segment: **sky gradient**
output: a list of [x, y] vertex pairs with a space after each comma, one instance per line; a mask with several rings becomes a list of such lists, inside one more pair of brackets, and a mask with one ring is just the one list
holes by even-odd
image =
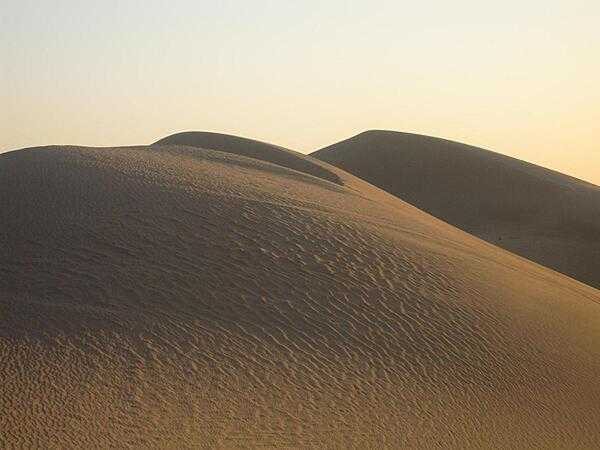
[[453, 2], [351, 2], [338, 0], [290, 2], [272, 1], [107, 1], [100, 2], [7, 0], [0, 15], [0, 96], [3, 106], [0, 121], [0, 151], [45, 144], [116, 145], [144, 144], [181, 130], [199, 130], [225, 132], [272, 142], [307, 153], [368, 129], [387, 129], [434, 135], [494, 150], [600, 184], [600, 1], [524, 1], [486, 2], [460, 0]]

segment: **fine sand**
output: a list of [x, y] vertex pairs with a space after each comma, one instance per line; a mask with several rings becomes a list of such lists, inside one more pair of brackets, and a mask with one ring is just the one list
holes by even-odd
[[600, 187], [544, 168], [486, 150], [447, 140], [419, 135], [387, 131], [369, 131], [315, 152], [312, 156], [341, 168], [449, 223], [494, 244], [600, 289]]
[[[0, 447], [79, 448], [598, 448], [600, 437], [600, 291], [479, 240], [338, 169], [278, 147], [257, 143], [242, 147], [251, 160], [234, 146], [219, 151], [176, 145], [118, 148], [43, 147], [0, 154]], [[186, 145], [211, 146], [232, 138], [203, 135], [187, 135]]]

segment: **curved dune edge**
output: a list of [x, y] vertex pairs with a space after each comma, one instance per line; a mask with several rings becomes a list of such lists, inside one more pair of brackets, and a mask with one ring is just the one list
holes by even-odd
[[443, 139], [407, 133], [372, 130], [314, 152], [312, 156], [349, 172], [411, 204], [475, 236], [600, 289], [600, 187], [557, 172], [483, 149]]
[[600, 292], [475, 239], [374, 188], [363, 194], [260, 161], [218, 151], [169, 145], [161, 147], [104, 148], [48, 147], [0, 155], [0, 275], [1, 353], [0, 446], [61, 448], [122, 447], [425, 448], [531, 448], [550, 447], [593, 448], [600, 445], [600, 389], [597, 382], [600, 371]]
[[343, 181], [336, 171], [319, 161], [291, 150], [271, 144], [251, 139], [225, 134], [208, 132], [191, 131], [174, 134], [159, 140], [152, 145], [179, 145], [196, 147], [221, 151], [257, 159], [308, 174], [343, 186]]

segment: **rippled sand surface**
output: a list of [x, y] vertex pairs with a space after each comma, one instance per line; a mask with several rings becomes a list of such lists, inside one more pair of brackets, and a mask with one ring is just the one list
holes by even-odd
[[124, 148], [43, 147], [0, 155], [0, 447], [89, 448], [593, 448], [600, 446], [600, 291], [480, 241], [339, 170], [321, 164], [319, 171], [301, 170], [213, 150], [170, 145]]

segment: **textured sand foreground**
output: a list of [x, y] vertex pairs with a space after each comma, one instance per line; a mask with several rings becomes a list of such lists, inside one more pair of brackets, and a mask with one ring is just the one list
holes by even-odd
[[[175, 145], [122, 148], [43, 147], [0, 155], [0, 447], [89, 448], [93, 447], [244, 448], [266, 447], [289, 448], [592, 448], [600, 446], [600, 291], [478, 240], [331, 166], [285, 151], [286, 167], [223, 152]], [[201, 134], [186, 144], [208, 145]]]
[[431, 214], [487, 241], [600, 289], [600, 187], [538, 166], [486, 150], [447, 140], [414, 134], [375, 130], [366, 132], [313, 153], [315, 157], [339, 167], [385, 190]]

